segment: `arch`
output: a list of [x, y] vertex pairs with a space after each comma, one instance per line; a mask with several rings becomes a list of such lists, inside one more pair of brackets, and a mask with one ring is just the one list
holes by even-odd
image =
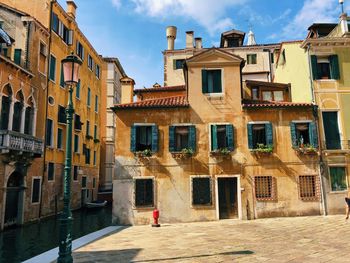
[[321, 100], [321, 104], [323, 109], [338, 109], [339, 107], [338, 103], [336, 99], [328, 98], [326, 98]]
[[36, 108], [36, 103], [33, 96], [31, 95], [30, 95], [27, 100], [27, 104], [29, 107]]
[[8, 97], [9, 97], [13, 95], [13, 91], [12, 87], [10, 83], [8, 83], [4, 85], [1, 90], [2, 95], [4, 95]]
[[22, 89], [21, 89], [19, 90], [18, 90], [15, 96], [15, 98], [16, 100], [21, 102], [24, 103], [25, 99]]

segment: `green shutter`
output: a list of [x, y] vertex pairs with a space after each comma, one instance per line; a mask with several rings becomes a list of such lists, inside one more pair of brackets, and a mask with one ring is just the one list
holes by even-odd
[[211, 150], [214, 151], [218, 149], [217, 140], [217, 126], [215, 125], [211, 125]]
[[234, 132], [233, 125], [226, 125], [226, 132], [227, 142], [227, 146], [228, 150], [233, 151], [234, 147]]
[[133, 125], [131, 127], [130, 143], [130, 151], [132, 152], [136, 152], [136, 127], [137, 126]]
[[214, 83], [213, 92], [216, 93], [221, 93], [222, 91], [222, 87], [221, 74], [221, 70], [215, 70], [213, 73]]
[[202, 69], [202, 93], [208, 93], [208, 81], [207, 74], [207, 70]]
[[194, 153], [196, 150], [196, 127], [194, 125], [190, 125], [192, 126], [189, 126], [189, 149], [190, 147], [193, 151]]
[[175, 126], [169, 126], [169, 152], [175, 152]]
[[296, 135], [296, 123], [292, 122], [290, 124], [291, 138], [292, 146], [293, 148], [297, 148], [298, 147], [298, 143]]
[[63, 87], [64, 87], [64, 80], [63, 67], [61, 63], [61, 69], [60, 82], [60, 86]]
[[176, 70], [176, 59], [173, 59], [173, 69]]
[[329, 57], [330, 65], [330, 75], [331, 79], [334, 79], [339, 80], [340, 78], [339, 62], [338, 57], [337, 55], [332, 55]]
[[309, 135], [310, 143], [314, 148], [318, 148], [318, 139], [317, 128], [315, 122], [310, 122], [309, 125]]
[[266, 145], [270, 146], [271, 145], [272, 147], [273, 143], [273, 133], [272, 124], [270, 122], [265, 124], [266, 140]]
[[312, 71], [313, 79], [315, 80], [319, 79], [317, 60], [317, 57], [315, 55], [311, 55], [311, 63]]
[[151, 151], [155, 153], [156, 152], [158, 152], [158, 126], [156, 125], [152, 125], [152, 144], [151, 149], [152, 147]]
[[247, 128], [248, 140], [248, 148], [250, 149], [254, 149], [253, 140], [253, 124], [247, 124]]
[[50, 56], [50, 70], [49, 74], [50, 80], [51, 80], [55, 81], [55, 77], [56, 65], [56, 58], [52, 56]]
[[76, 91], [76, 97], [79, 98], [80, 98], [80, 92], [81, 80], [79, 79], [77, 84]]
[[21, 63], [21, 49], [15, 49], [14, 52], [14, 62], [18, 65], [22, 64]]

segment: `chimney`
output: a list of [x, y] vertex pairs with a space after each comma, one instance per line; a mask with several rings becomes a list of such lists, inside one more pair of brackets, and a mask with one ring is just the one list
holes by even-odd
[[190, 49], [193, 48], [193, 40], [194, 32], [192, 31], [187, 31], [186, 34], [186, 49]]
[[197, 49], [201, 49], [202, 47], [202, 38], [198, 37], [196, 38], [195, 39], [195, 48]]
[[70, 1], [66, 1], [67, 5], [67, 14], [74, 19], [76, 18], [76, 11], [77, 7], [74, 1], [72, 0], [68, 0]]
[[348, 22], [347, 18], [348, 20], [348, 18], [346, 13], [342, 13], [340, 17], [340, 23], [342, 34], [344, 35], [349, 33]]
[[168, 26], [166, 29], [166, 35], [168, 44], [167, 46], [167, 50], [174, 50], [174, 42], [176, 38], [177, 30], [178, 29], [174, 26]]
[[153, 86], [153, 88], [160, 88], [162, 86], [156, 82]]
[[124, 77], [120, 79], [121, 85], [121, 104], [130, 103], [132, 103], [134, 94], [133, 95], [135, 82], [132, 78], [126, 77]]

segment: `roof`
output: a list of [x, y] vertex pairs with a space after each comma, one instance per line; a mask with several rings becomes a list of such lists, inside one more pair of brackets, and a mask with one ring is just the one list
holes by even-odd
[[245, 108], [283, 108], [302, 107], [312, 107], [315, 105], [311, 103], [302, 103], [292, 102], [278, 101], [280, 102], [274, 101], [252, 100], [243, 100], [242, 103], [242, 107]]
[[253, 86], [273, 87], [278, 88], [287, 88], [291, 86], [290, 82], [289, 84], [273, 82], [269, 82], [253, 80], [246, 80], [246, 85], [250, 87]]
[[310, 26], [309, 26], [308, 30], [314, 29], [318, 28], [316, 29], [321, 29], [330, 30], [330, 31], [335, 28], [338, 24], [336, 23], [314, 23]]
[[103, 57], [103, 60], [108, 63], [114, 63], [116, 65], [120, 72], [122, 76], [122, 77], [126, 77], [127, 76], [118, 58], [114, 57]]
[[162, 92], [181, 91], [185, 91], [186, 89], [185, 85], [181, 85], [177, 86], [173, 86], [157, 87], [150, 88], [138, 89], [134, 90], [134, 94], [144, 93], [153, 92]]
[[202, 56], [208, 55], [211, 53], [220, 53], [225, 55], [235, 60], [240, 61], [240, 63], [244, 63], [245, 61], [243, 58], [235, 54], [228, 52], [222, 48], [221, 48], [211, 47], [213, 48], [206, 49], [201, 52], [194, 55], [193, 56], [186, 59], [186, 63], [194, 61], [198, 59]]
[[188, 101], [186, 97], [187, 96], [175, 96], [171, 97], [167, 97], [154, 99], [148, 99], [141, 101], [130, 103], [122, 104], [118, 104], [111, 108], [114, 110], [129, 109], [155, 108], [171, 108], [184, 107], [188, 107], [189, 105]]

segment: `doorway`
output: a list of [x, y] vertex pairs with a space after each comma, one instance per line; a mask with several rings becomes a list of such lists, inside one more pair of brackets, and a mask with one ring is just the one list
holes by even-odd
[[18, 172], [13, 172], [10, 176], [7, 183], [6, 194], [5, 214], [4, 219], [4, 226], [7, 227], [13, 225], [19, 224], [21, 220], [20, 220], [23, 202], [23, 196], [22, 192], [24, 191], [23, 182], [23, 178], [22, 174]]
[[219, 215], [219, 219], [230, 219], [237, 218], [239, 217], [238, 208], [237, 184], [237, 177], [230, 177], [228, 178], [218, 178], [218, 201]]

